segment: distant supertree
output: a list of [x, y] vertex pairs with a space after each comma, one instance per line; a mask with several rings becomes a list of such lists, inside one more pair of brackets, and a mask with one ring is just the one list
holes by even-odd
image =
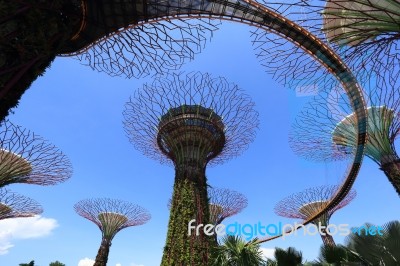
[[[294, 1], [264, 1], [269, 5], [286, 17], [291, 19], [311, 32], [323, 42], [329, 42], [333, 48], [355, 72], [360, 81], [366, 82], [373, 80], [378, 87], [393, 86], [398, 86], [400, 57], [398, 42], [400, 38], [400, 0], [296, 0]], [[290, 86], [296, 86], [298, 90], [311, 89], [316, 86], [322, 89], [332, 86], [337, 81], [330, 75], [328, 70], [324, 69], [300, 49], [280, 38], [275, 38], [258, 29], [254, 34], [254, 42], [257, 48], [259, 57], [268, 70], [274, 74], [276, 78]]]
[[[247, 207], [248, 202], [246, 197], [242, 194], [236, 191], [222, 188], [209, 187], [207, 191], [208, 191], [209, 202], [210, 222], [215, 225], [221, 224], [223, 220], [236, 214], [240, 212]], [[173, 201], [169, 200], [168, 205], [168, 209], [171, 209], [172, 202]]]
[[[290, 218], [296, 218], [304, 220], [308, 220], [325, 208], [336, 192], [338, 188], [337, 186], [322, 186], [306, 189], [305, 191], [294, 194], [284, 199], [277, 203], [274, 209], [275, 213], [280, 216]], [[356, 196], [356, 192], [352, 189], [343, 200], [342, 202], [324, 214], [311, 222], [317, 226], [320, 226], [321, 237], [325, 245], [334, 246], [335, 244], [333, 237], [329, 234], [329, 230], [327, 230], [327, 226], [329, 226], [329, 221], [333, 213], [349, 204]]]
[[22, 183], [42, 185], [53, 185], [66, 180], [72, 175], [72, 167], [70, 162], [66, 156], [57, 148], [41, 137], [28, 130], [13, 124], [7, 120], [0, 123], [0, 187], [14, 183]]
[[[353, 154], [357, 145], [357, 140], [355, 132], [357, 123], [354, 113], [352, 113], [349, 102], [344, 95], [343, 91], [336, 89], [332, 89], [329, 93], [325, 93], [315, 97], [313, 101], [306, 105], [296, 119], [291, 131], [289, 141], [291, 148], [299, 155], [311, 160], [318, 161], [329, 161], [342, 160], [347, 158]], [[366, 93], [366, 98], [368, 102], [367, 117], [367, 129], [368, 133], [364, 154], [378, 164], [380, 168], [386, 175], [398, 194], [400, 195], [400, 159], [396, 151], [395, 145], [395, 141], [399, 134], [400, 130], [400, 93], [397, 89], [367, 88]]]
[[[215, 226], [220, 224], [227, 218], [237, 214], [247, 207], [248, 202], [246, 197], [242, 194], [236, 191], [222, 188], [209, 187], [207, 191], [208, 191], [209, 203], [210, 223]], [[172, 204], [171, 199], [168, 204], [168, 208], [170, 209]], [[218, 235], [214, 234], [216, 242], [217, 240], [217, 236]]]
[[132, 144], [146, 155], [162, 162], [173, 162], [175, 169], [175, 179], [167, 238], [161, 265], [206, 265], [209, 258], [210, 249], [215, 245], [213, 238], [201, 232], [200, 236], [188, 235], [188, 223], [195, 218], [193, 225], [206, 224], [210, 223], [210, 218], [208, 205], [207, 182], [205, 171], [207, 165], [221, 163], [230, 158], [239, 155], [255, 137], [255, 129], [258, 125], [258, 114], [254, 109], [254, 103], [236, 85], [229, 83], [223, 78], [214, 78], [209, 75], [196, 72], [185, 75], [172, 74], [156, 78], [153, 83], [144, 85], [125, 106], [124, 117], [124, 126]]
[[208, 192], [209, 200], [210, 222], [216, 225], [220, 224], [227, 218], [237, 214], [247, 207], [248, 203], [247, 198], [242, 194], [236, 191], [222, 188], [209, 187]]
[[151, 217], [147, 210], [135, 204], [120, 200], [105, 198], [99, 198], [95, 199], [90, 199], [82, 200], [75, 204], [74, 208], [77, 214], [93, 222], [98, 226], [102, 233], [102, 241], [93, 266], [106, 266], [107, 264], [109, 252], [112, 240], [119, 231], [127, 227], [142, 225], [148, 221]]
[[[212, 187], [208, 189], [209, 202], [210, 222], [216, 226], [220, 224], [227, 218], [237, 214], [247, 207], [248, 202], [246, 197], [242, 194], [236, 191], [220, 188]], [[214, 237], [217, 244], [217, 235], [215, 232]]]
[[35, 201], [29, 198], [19, 195], [8, 190], [4, 188], [0, 188], [0, 220], [10, 218], [14, 218], [31, 217], [42, 213], [43, 211], [40, 205]]

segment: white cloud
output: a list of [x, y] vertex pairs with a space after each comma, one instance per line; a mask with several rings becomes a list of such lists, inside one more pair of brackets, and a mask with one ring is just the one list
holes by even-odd
[[94, 260], [87, 258], [83, 258], [85, 259], [81, 259], [78, 264], [78, 266], [94, 266], [92, 265], [96, 262]]
[[11, 244], [11, 242], [12, 234], [8, 232], [0, 232], [0, 255], [3, 255], [8, 253], [9, 249], [13, 247], [15, 245]]
[[269, 258], [270, 259], [274, 259], [274, 257], [275, 249], [273, 248], [261, 248], [263, 247], [260, 248], [263, 254], [264, 258], [265, 259]]
[[117, 263], [116, 266], [123, 266], [119, 263]]
[[143, 266], [145, 265], [141, 264], [131, 263], [130, 266]]
[[5, 219], [0, 221], [0, 255], [8, 254], [9, 249], [13, 247], [12, 240], [19, 239], [26, 239], [44, 237], [50, 234], [58, 225], [57, 221], [55, 219], [42, 217], [39, 215], [34, 217], [26, 218]]

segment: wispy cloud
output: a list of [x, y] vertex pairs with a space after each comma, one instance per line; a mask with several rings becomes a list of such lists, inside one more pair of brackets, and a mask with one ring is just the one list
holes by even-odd
[[12, 234], [8, 232], [0, 232], [0, 255], [3, 255], [8, 253], [9, 249], [13, 247], [15, 245], [11, 244], [11, 242]]
[[24, 239], [37, 238], [44, 237], [50, 234], [58, 225], [57, 221], [55, 219], [42, 217], [40, 215], [34, 217], [26, 218], [6, 219], [0, 221], [0, 255], [7, 254], [13, 246], [12, 241], [16, 239]]
[[85, 259], [81, 259], [78, 264], [78, 266], [93, 266], [93, 265], [95, 261], [91, 259], [87, 258], [83, 258]]

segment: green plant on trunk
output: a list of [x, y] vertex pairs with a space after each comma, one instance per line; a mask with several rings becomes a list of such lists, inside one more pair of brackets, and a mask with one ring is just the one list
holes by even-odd
[[[205, 225], [211, 222], [205, 217], [209, 217], [208, 202], [207, 195], [203, 193], [206, 189], [204, 189], [205, 183], [199, 184], [189, 179], [177, 177], [174, 187], [173, 198], [173, 207], [171, 210], [166, 244], [164, 249], [164, 253], [170, 256], [164, 259], [167, 260], [170, 266], [183, 261], [190, 261], [191, 265], [201, 265], [206, 258], [199, 256], [194, 256], [190, 254], [209, 254], [209, 251], [213, 246], [214, 241], [212, 237], [204, 235], [196, 236], [194, 231], [191, 235], [181, 233], [183, 227], [187, 232], [188, 222], [188, 216], [198, 221], [203, 221]], [[201, 205], [203, 209], [199, 209], [198, 204], [202, 202], [206, 203]], [[191, 239], [200, 237], [199, 241], [194, 241]], [[188, 242], [193, 244], [187, 245]]]

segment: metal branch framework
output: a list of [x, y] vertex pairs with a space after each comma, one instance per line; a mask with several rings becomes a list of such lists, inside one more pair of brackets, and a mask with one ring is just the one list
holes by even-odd
[[201, 20], [185, 19], [175, 20], [162, 20], [149, 23], [140, 24], [136, 26], [100, 39], [82, 50], [72, 54], [84, 64], [99, 72], [104, 72], [111, 76], [124, 76], [128, 78], [138, 78], [156, 73], [163, 73], [170, 70], [178, 70], [186, 61], [194, 59], [195, 55], [201, 52], [208, 40], [212, 35], [213, 31], [217, 30], [217, 22], [213, 23], [204, 19]]
[[[206, 73], [193, 72], [188, 74], [170, 74], [158, 77], [150, 84], [145, 84], [142, 89], [138, 90], [125, 106], [124, 114], [124, 127], [131, 143], [145, 155], [162, 163], [170, 162], [179, 156], [184, 150], [175, 153], [164, 146], [167, 142], [160, 139], [160, 127], [163, 121], [171, 120], [180, 113], [185, 116], [199, 116], [198, 121], [192, 121], [200, 125], [210, 119], [210, 125], [203, 124], [213, 133], [212, 124], [221, 129], [224, 136], [221, 143], [217, 143], [219, 154], [210, 153], [204, 154], [210, 164], [222, 163], [228, 159], [237, 156], [247, 148], [254, 139], [256, 134], [255, 130], [258, 126], [258, 114], [254, 109], [254, 104], [251, 100], [237, 85], [230, 83], [223, 77], [216, 78]], [[183, 134], [195, 135], [199, 133], [191, 131]], [[181, 122], [190, 126], [188, 119]], [[193, 142], [192, 146], [199, 145]]]
[[242, 194], [236, 191], [222, 188], [212, 187], [208, 189], [208, 193], [210, 200], [209, 206], [210, 208], [210, 221], [216, 225], [220, 224], [220, 223], [227, 218], [237, 214], [247, 207], [248, 203], [247, 198]]
[[0, 220], [11, 218], [19, 218], [32, 217], [41, 214], [43, 210], [39, 203], [27, 197], [11, 192], [4, 188], [0, 188]]
[[8, 120], [2, 122], [0, 126], [0, 187], [14, 183], [22, 183], [42, 185], [53, 185], [62, 182], [71, 177], [72, 173], [72, 167], [70, 162], [66, 156], [57, 148], [41, 137], [28, 130], [13, 124]]
[[[400, 63], [399, 43], [400, 33], [400, 2], [396, 0], [383, 1], [379, 0], [356, 0], [352, 1], [342, 0], [299, 0], [285, 2], [271, 1], [266, 2], [274, 9], [307, 29], [324, 42], [329, 42], [333, 48], [355, 72], [358, 78], [362, 83], [374, 80], [379, 88], [388, 85], [394, 87], [398, 86], [400, 72], [398, 67]], [[272, 36], [260, 30], [254, 32], [254, 42], [258, 56], [263, 65], [267, 68], [267, 72], [273, 73], [278, 80], [291, 87], [304, 91], [328, 88], [336, 85], [337, 81], [330, 76], [328, 71], [324, 69], [297, 47], [293, 46], [287, 41]]]
[[[78, 13], [80, 13], [80, 20], [72, 20], [81, 24], [71, 27], [77, 31], [71, 35], [67, 34], [71, 41], [78, 40], [88, 40], [81, 48], [116, 31], [122, 32], [135, 25], [160, 20], [188, 18], [204, 18], [223, 19], [251, 25], [276, 34], [295, 44], [326, 68], [334, 77], [338, 79], [351, 99], [352, 106], [357, 115], [358, 127], [358, 148], [353, 163], [349, 169], [348, 176], [336, 196], [326, 208], [331, 208], [345, 196], [355, 179], [362, 161], [362, 154], [365, 137], [365, 106], [361, 91], [353, 74], [333, 50], [304, 28], [284, 17], [274, 10], [251, 0], [224, 0], [202, 1], [191, 0], [185, 2], [173, 0], [163, 2], [157, 1], [104, 1], [82, 0], [80, 4], [80, 12], [75, 12], [68, 14], [72, 17]], [[42, 73], [46, 66], [48, 66], [55, 55], [53, 49], [43, 57], [43, 47], [39, 48], [39, 56], [31, 58], [22, 56], [22, 60], [16, 69], [1, 69], [4, 73], [8, 73], [0, 84], [6, 84], [1, 92], [0, 97], [12, 95], [11, 102], [4, 103], [5, 108], [2, 112], [2, 118], [7, 113], [9, 108], [13, 107], [26, 88], [37, 76], [31, 73]], [[28, 8], [17, 9], [18, 12], [24, 12], [33, 6], [25, 0], [18, 0], [17, 3], [22, 3]], [[15, 14], [11, 12], [6, 21], [14, 19]], [[9, 75], [11, 70], [14, 71], [10, 80]], [[30, 25], [21, 21], [20, 25]], [[22, 77], [24, 82], [17, 82]], [[17, 40], [24, 40], [23, 36]], [[66, 14], [64, 11], [57, 14]], [[56, 32], [65, 34], [60, 30]], [[96, 30], [101, 29], [102, 33]], [[101, 25], [106, 27], [97, 27]]]
[[254, 109], [254, 104], [249, 97], [245, 94], [235, 85], [230, 83], [225, 78], [214, 78], [210, 75], [194, 72], [186, 75], [172, 74], [156, 78], [153, 83], [144, 85], [142, 89], [138, 90], [125, 106], [124, 114], [124, 127], [132, 144], [146, 155], [164, 162], [172, 161], [175, 168], [175, 179], [167, 238], [162, 265], [206, 265], [209, 259], [210, 251], [215, 244], [212, 237], [207, 235], [202, 232], [197, 236], [193, 234], [188, 235], [187, 228], [189, 222], [195, 218], [195, 225], [208, 224], [210, 219], [205, 171], [209, 163], [221, 163], [230, 158], [239, 155], [255, 137], [255, 130], [258, 125], [258, 114]]
[[111, 76], [140, 77], [177, 69], [188, 59], [193, 59], [194, 55], [200, 52], [217, 28], [218, 21], [211, 22], [208, 18], [192, 20], [181, 18], [161, 16], [156, 18], [147, 16], [147, 2], [139, 0], [124, 1], [92, 0], [56, 0], [41, 2], [34, 0], [16, 0], [14, 1], [1, 1], [0, 6], [2, 31], [0, 31], [0, 99], [4, 99], [0, 106], [0, 115], [3, 119], [7, 114], [9, 109], [15, 106], [23, 93], [37, 77], [43, 73], [57, 55], [69, 56], [74, 55], [85, 64], [98, 71], [105, 72]]
[[108, 259], [109, 251], [112, 240], [119, 231], [125, 228], [145, 224], [151, 217], [147, 210], [135, 204], [120, 200], [105, 198], [99, 198], [95, 199], [90, 199], [82, 200], [75, 204], [74, 208], [77, 214], [93, 222], [98, 226], [102, 233], [102, 241], [95, 262], [94, 266], [106, 266]]
[[[289, 143], [295, 153], [310, 160], [319, 161], [326, 161], [343, 160], [355, 153], [357, 142], [355, 130], [356, 123], [348, 100], [345, 96], [343, 91], [338, 89], [334, 89], [327, 93], [322, 93], [306, 106], [298, 116], [290, 132]], [[365, 147], [365, 155], [377, 163], [384, 172], [400, 196], [400, 159], [396, 152], [395, 141], [399, 134], [400, 130], [400, 96], [398, 89], [367, 87], [365, 99], [368, 99], [367, 118], [367, 123], [368, 135]]]
[[[308, 220], [316, 214], [325, 209], [326, 206], [335, 194], [339, 186], [321, 186], [319, 187], [310, 188], [298, 193], [292, 195], [284, 199], [277, 203], [274, 209], [275, 213], [280, 216], [290, 218], [295, 218], [304, 220]], [[333, 213], [349, 204], [356, 196], [356, 191], [351, 190], [341, 202], [332, 209], [326, 212], [318, 218], [312, 221], [312, 223], [318, 226], [323, 226], [324, 228], [321, 227], [321, 237], [325, 245], [336, 245], [332, 237], [325, 228], [329, 225], [329, 221]]]

